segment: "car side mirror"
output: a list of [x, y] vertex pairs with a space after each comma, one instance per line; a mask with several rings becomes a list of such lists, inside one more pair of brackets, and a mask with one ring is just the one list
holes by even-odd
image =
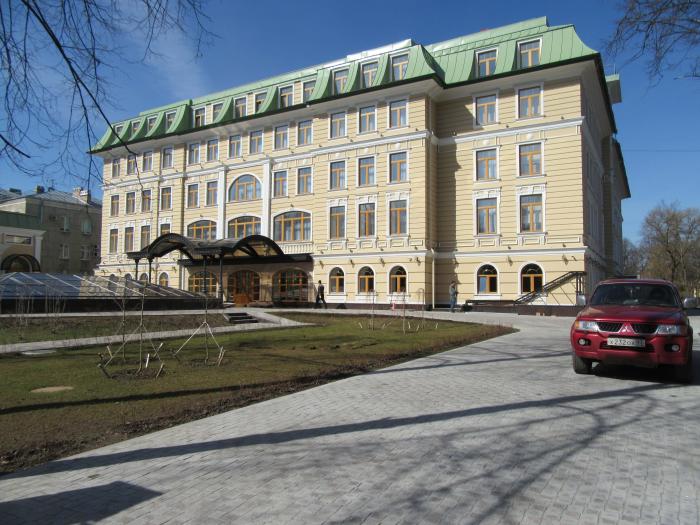
[[683, 308], [686, 309], [693, 309], [697, 307], [697, 299], [693, 297], [687, 297], [683, 299]]
[[577, 294], [576, 297], [576, 305], [579, 306], [585, 306], [586, 304], [586, 296], [583, 294]]

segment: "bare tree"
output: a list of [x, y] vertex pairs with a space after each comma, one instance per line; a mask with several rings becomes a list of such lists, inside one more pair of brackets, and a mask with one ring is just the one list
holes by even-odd
[[[92, 180], [101, 181], [101, 174], [92, 157], [84, 154], [110, 124], [106, 112], [115, 104], [110, 95], [109, 80], [130, 64], [144, 61], [154, 56], [153, 43], [166, 32], [176, 31], [193, 40], [198, 54], [205, 39], [210, 35], [205, 28], [204, 0], [2, 0], [0, 4], [0, 64], [4, 91], [0, 119], [0, 158], [13, 168], [30, 175], [42, 175], [49, 169], [61, 168], [65, 172], [77, 175], [89, 187]], [[129, 58], [129, 49], [123, 44], [126, 33], [131, 33], [130, 42], [141, 42], [137, 56]], [[39, 154], [54, 149], [58, 152], [48, 159]]]
[[627, 238], [623, 238], [623, 274], [631, 276], [634, 275], [641, 275], [645, 270], [647, 263], [646, 251]]
[[654, 79], [660, 78], [666, 70], [680, 70], [683, 77], [700, 78], [700, 0], [626, 0], [619, 5], [623, 15], [616, 21], [615, 31], [606, 44], [607, 51], [613, 57], [625, 58], [629, 62], [645, 57], [649, 76]]

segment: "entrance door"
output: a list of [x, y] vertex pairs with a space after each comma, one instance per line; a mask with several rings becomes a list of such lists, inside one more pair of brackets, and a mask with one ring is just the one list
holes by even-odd
[[258, 273], [250, 270], [241, 270], [230, 274], [229, 273], [227, 290], [229, 299], [233, 301], [237, 306], [244, 306], [252, 302], [260, 301], [260, 277]]

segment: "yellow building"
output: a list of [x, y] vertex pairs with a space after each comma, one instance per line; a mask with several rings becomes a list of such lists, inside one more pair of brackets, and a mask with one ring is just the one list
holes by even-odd
[[[237, 88], [145, 112], [132, 119], [113, 124], [92, 152], [104, 159], [104, 194], [101, 274], [134, 275], [134, 257], [152, 259], [152, 280], [186, 289], [215, 291], [219, 281], [228, 297], [240, 302], [313, 300], [313, 283], [323, 282], [328, 303], [375, 303], [446, 304], [451, 281], [456, 281], [460, 300], [498, 300], [560, 305], [574, 304], [576, 287], [588, 289], [600, 279], [621, 271], [621, 200], [630, 196], [611, 105], [621, 100], [618, 77], [605, 77], [600, 55], [583, 44], [571, 25], [551, 26], [543, 17], [426, 46], [408, 40]], [[183, 249], [155, 258], [157, 238], [165, 234], [170, 247], [175, 241], [239, 239], [255, 233], [273, 239], [285, 257], [223, 257], [220, 267], [204, 272], [202, 260]]]

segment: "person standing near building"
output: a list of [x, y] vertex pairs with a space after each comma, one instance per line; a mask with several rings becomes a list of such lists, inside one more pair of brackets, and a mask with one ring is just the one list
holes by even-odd
[[316, 296], [316, 301], [315, 308], [318, 308], [320, 303], [322, 302], [325, 310], [326, 308], [327, 310], [327, 304], [325, 300], [325, 288], [320, 279], [318, 282], [318, 284]]
[[454, 313], [454, 311], [457, 301], [457, 290], [455, 281], [453, 280], [450, 284], [449, 289], [450, 311], [452, 313]]

